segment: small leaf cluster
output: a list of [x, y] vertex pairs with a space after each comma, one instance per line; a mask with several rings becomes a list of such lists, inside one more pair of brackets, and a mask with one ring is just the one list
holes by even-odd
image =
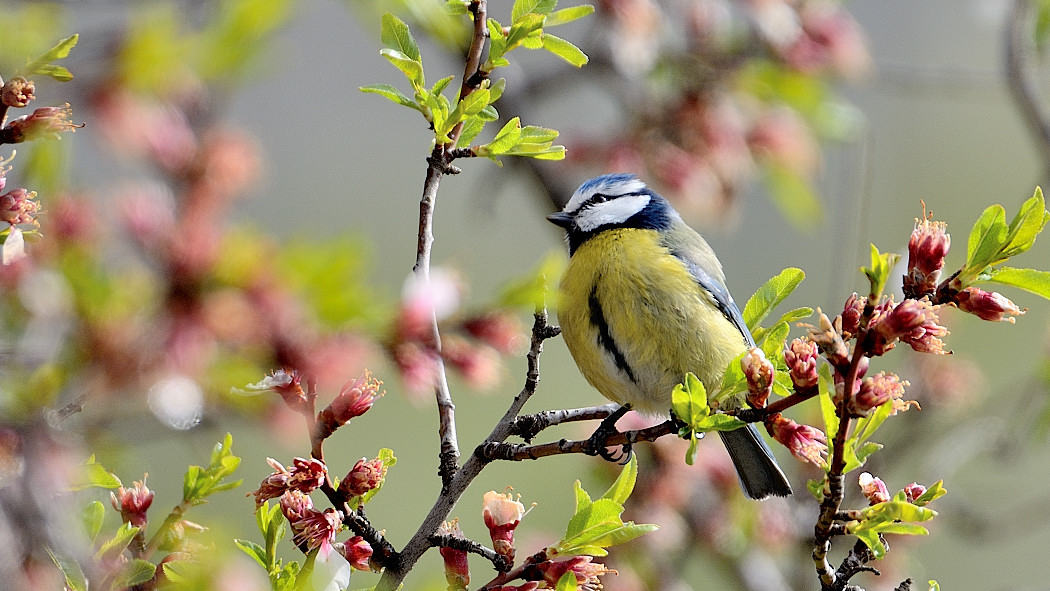
[[595, 500], [583, 489], [579, 480], [575, 482], [574, 490], [576, 503], [575, 510], [567, 526], [565, 534], [561, 540], [547, 549], [548, 558], [584, 555], [601, 557], [608, 554], [607, 548], [625, 543], [659, 528], [652, 524], [637, 524], [623, 521], [621, 516], [624, 510], [624, 505], [634, 488], [638, 471], [636, 458], [633, 456], [608, 490], [599, 498]]
[[878, 560], [886, 555], [886, 546], [881, 538], [883, 534], [928, 535], [928, 530], [916, 523], [932, 520], [938, 513], [925, 507], [927, 504], [946, 494], [942, 481], [938, 481], [919, 497], [913, 501], [909, 502], [904, 491], [900, 491], [890, 500], [872, 505], [860, 511], [860, 518], [845, 524], [846, 532], [857, 537], [869, 548]]
[[[154, 588], [160, 577], [172, 582], [184, 581], [184, 575], [180, 574], [180, 564], [186, 564], [193, 546], [185, 532], [199, 528], [182, 519], [189, 508], [206, 503], [206, 499], [215, 493], [236, 488], [242, 481], [228, 479], [240, 463], [240, 458], [232, 453], [232, 435], [228, 434], [213, 449], [208, 467], [190, 466], [184, 478], [183, 500], [167, 514], [147, 542], [146, 535], [146, 513], [153, 497], [143, 483], [135, 483], [135, 490], [148, 492], [150, 496], [141, 512], [142, 524], [137, 526], [126, 520], [111, 535], [105, 532], [106, 509], [102, 502], [92, 499], [82, 511], [82, 523], [93, 549], [91, 568], [87, 569], [71, 557], [50, 552], [52, 559], [63, 574], [67, 588], [73, 591], [85, 591], [98, 588], [113, 591]], [[81, 466], [79, 477], [70, 487], [74, 491], [93, 489], [120, 490], [120, 495], [126, 493], [119, 478], [107, 470], [92, 455]], [[119, 498], [115, 494], [112, 501], [118, 511]], [[159, 551], [162, 555], [160, 560], [155, 560], [153, 555]], [[99, 573], [90, 578], [86, 573]]]
[[[462, 85], [456, 96], [451, 100], [443, 94], [455, 76], [445, 76], [428, 88], [419, 47], [407, 24], [392, 14], [383, 14], [381, 40], [385, 46], [379, 53], [405, 75], [413, 91], [411, 98], [390, 84], [378, 84], [361, 87], [362, 91], [383, 96], [397, 104], [419, 111], [433, 130], [436, 145], [467, 149], [487, 124], [500, 118], [493, 104], [502, 96], [506, 86], [505, 79], [492, 80], [490, 76], [496, 68], [509, 65], [506, 55], [515, 48], [546, 49], [578, 68], [587, 62], [586, 56], [570, 42], [547, 33], [545, 27], [567, 23], [590, 14], [594, 8], [586, 5], [555, 11], [556, 0], [518, 0], [513, 4], [511, 25], [505, 26], [490, 18], [486, 23], [490, 42], [487, 60], [480, 65], [472, 80]], [[472, 155], [486, 157], [498, 161], [499, 156], [520, 156], [550, 160], [564, 159], [565, 147], [552, 144], [559, 134], [554, 130], [530, 125], [522, 126], [519, 117], [507, 121], [491, 142], [471, 148]], [[455, 14], [475, 16], [469, 1], [451, 0], [446, 7]]]
[[61, 40], [54, 46], [39, 56], [29, 61], [24, 68], [25, 75], [45, 75], [61, 82], [73, 80], [73, 75], [66, 67], [52, 63], [58, 60], [66, 58], [77, 44], [79, 36], [75, 34]]
[[304, 567], [294, 560], [285, 563], [278, 555], [277, 550], [278, 543], [284, 538], [288, 528], [286, 521], [277, 502], [272, 506], [267, 502], [255, 512], [257, 526], [263, 538], [263, 546], [250, 540], [234, 539], [235, 545], [262, 566], [267, 573], [273, 591], [283, 591], [297, 589], [296, 582]]

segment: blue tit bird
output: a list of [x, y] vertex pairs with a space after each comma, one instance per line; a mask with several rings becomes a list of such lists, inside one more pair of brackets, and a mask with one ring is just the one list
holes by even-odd
[[[720, 263], [704, 238], [686, 224], [668, 201], [632, 174], [607, 174], [582, 183], [562, 210], [546, 218], [566, 230], [570, 259], [561, 281], [558, 317], [565, 342], [585, 379], [605, 397], [627, 408], [648, 414], [666, 414], [671, 407], [671, 391], [691, 371], [712, 391], [719, 385], [727, 365], [740, 353], [756, 345], [727, 288]], [[727, 432], [719, 432], [733, 460], [744, 492], [753, 499], [792, 494], [788, 481], [754, 425]]]

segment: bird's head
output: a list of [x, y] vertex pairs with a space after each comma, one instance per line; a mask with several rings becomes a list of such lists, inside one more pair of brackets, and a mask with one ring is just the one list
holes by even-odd
[[549, 215], [548, 220], [566, 230], [571, 252], [590, 237], [605, 230], [620, 228], [635, 228], [659, 230], [666, 230], [677, 215], [668, 202], [633, 174], [618, 173], [599, 176], [584, 182], [574, 193], [562, 211]]

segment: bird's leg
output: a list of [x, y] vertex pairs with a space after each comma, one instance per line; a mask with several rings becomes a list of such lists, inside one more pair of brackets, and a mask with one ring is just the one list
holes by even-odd
[[586, 443], [585, 453], [603, 458], [608, 461], [625, 464], [629, 461], [632, 451], [630, 442], [623, 443], [619, 452], [610, 452], [605, 443], [609, 437], [619, 433], [615, 426], [616, 422], [630, 410], [630, 405], [624, 405], [605, 418]]

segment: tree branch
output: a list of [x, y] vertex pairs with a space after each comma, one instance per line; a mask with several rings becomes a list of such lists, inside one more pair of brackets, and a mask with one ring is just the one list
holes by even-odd
[[[556, 442], [534, 445], [487, 442], [483, 444], [475, 451], [475, 455], [479, 455], [487, 460], [500, 460], [519, 461], [571, 453], [588, 453], [592, 448], [587, 440], [576, 441], [563, 439]], [[612, 433], [603, 443], [607, 447], [655, 440], [666, 435], [678, 432], [678, 423], [672, 419], [655, 426], [639, 430]]]
[[1036, 86], [1030, 75], [1030, 61], [1033, 29], [1037, 3], [1032, 0], [1014, 0], [1006, 22], [1004, 50], [1005, 69], [1007, 85], [1041, 156], [1044, 177], [1050, 177], [1050, 121], [1038, 97]]
[[[431, 539], [443, 521], [447, 519], [452, 509], [469, 485], [490, 461], [475, 452], [466, 460], [461, 468], [455, 472], [448, 486], [444, 488], [420, 526], [401, 552], [390, 562], [376, 587], [376, 591], [393, 591], [397, 589], [422, 555], [433, 546]], [[542, 352], [544, 340], [558, 333], [557, 329], [547, 324], [548, 317], [545, 309], [540, 309], [535, 313], [530, 349], [527, 355], [527, 368], [525, 384], [508, 409], [479, 448], [492, 443], [500, 443], [512, 434], [514, 420], [527, 401], [535, 392], [540, 380], [539, 356]]]
[[503, 556], [475, 541], [464, 538], [446, 535], [431, 535], [429, 540], [433, 546], [442, 547], [447, 547], [479, 555], [492, 563], [494, 568], [501, 573], [509, 572], [513, 566], [507, 557]]
[[514, 421], [512, 434], [519, 436], [527, 442], [531, 442], [534, 437], [547, 428], [564, 423], [591, 420], [600, 420], [608, 417], [619, 409], [620, 405], [616, 403], [611, 403], [603, 406], [572, 409], [548, 410], [530, 415], [524, 415], [517, 417]]

